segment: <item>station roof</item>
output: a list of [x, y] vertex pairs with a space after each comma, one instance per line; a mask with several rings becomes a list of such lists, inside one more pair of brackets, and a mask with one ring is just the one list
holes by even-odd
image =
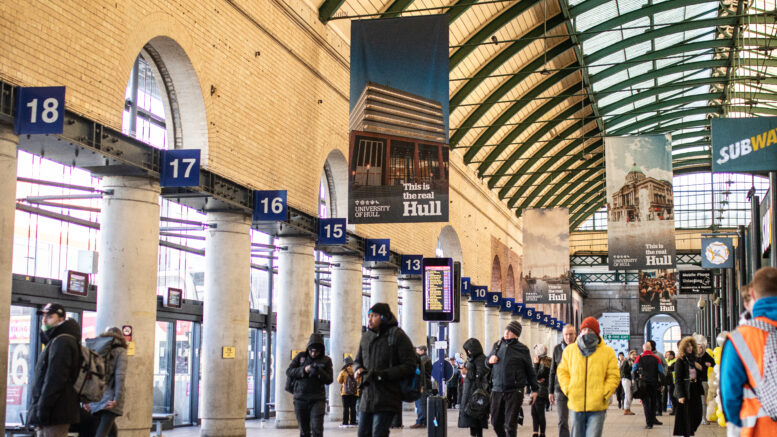
[[776, 0], [359, 0], [319, 0], [319, 18], [349, 36], [349, 20], [446, 13], [450, 20], [450, 148], [461, 150], [465, 161], [520, 218], [523, 209], [562, 206], [570, 209], [570, 229], [574, 229], [605, 204], [604, 136], [670, 133], [672, 140], [674, 174], [711, 170], [710, 118], [777, 115]]

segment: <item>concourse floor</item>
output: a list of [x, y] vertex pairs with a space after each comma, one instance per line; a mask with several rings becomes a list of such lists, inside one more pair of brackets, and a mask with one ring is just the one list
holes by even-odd
[[[603, 437], [665, 437], [672, 436], [674, 417], [665, 414], [657, 418], [664, 424], [650, 430], [644, 429], [645, 421], [640, 401], [635, 401], [632, 406], [633, 416], [623, 416], [622, 411], [617, 409], [617, 404], [611, 405], [605, 420]], [[295, 429], [275, 429], [271, 423], [258, 420], [246, 421], [247, 431], [247, 436], [290, 437], [299, 436], [299, 431]], [[422, 437], [427, 435], [426, 429], [411, 429], [407, 426], [415, 423], [415, 413], [406, 412], [403, 417], [404, 429], [391, 429], [391, 436], [410, 437]], [[461, 429], [456, 426], [458, 415], [458, 410], [448, 409], [448, 437], [469, 437], [469, 429]], [[324, 435], [329, 436], [356, 436], [356, 428], [342, 429], [338, 427], [339, 422], [330, 422], [326, 421]], [[697, 437], [726, 437], [725, 429], [715, 424], [701, 425], [696, 433]], [[199, 427], [183, 427], [164, 432], [165, 437], [199, 437]], [[530, 407], [524, 404], [524, 412], [526, 419], [523, 426], [518, 428], [518, 437], [530, 437], [532, 433]], [[557, 416], [554, 409], [546, 414], [548, 425], [546, 433], [548, 437], [558, 437]], [[484, 432], [484, 436], [492, 437], [496, 434], [490, 428]]]

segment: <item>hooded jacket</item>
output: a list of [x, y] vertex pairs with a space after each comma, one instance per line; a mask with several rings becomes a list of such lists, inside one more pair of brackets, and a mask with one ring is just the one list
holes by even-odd
[[[126, 390], [125, 389], [125, 382], [127, 370], [127, 364], [128, 360], [126, 350], [126, 343], [123, 337], [120, 338], [109, 333], [102, 333], [97, 339], [111, 343], [107, 360], [111, 363], [106, 366], [111, 373], [105, 392], [101, 400], [90, 404], [90, 409], [93, 414], [103, 410], [109, 411], [119, 416], [123, 415]], [[106, 404], [110, 401], [116, 401], [116, 407], [108, 409]]]
[[[632, 371], [638, 371], [642, 380], [652, 385], [658, 385], [660, 381], [659, 375], [663, 375], [663, 366], [658, 356], [651, 351], [644, 351], [635, 361], [632, 367]], [[635, 379], [640, 379], [635, 376]]]
[[[325, 347], [322, 335], [315, 333], [311, 335], [305, 351], [297, 354], [291, 362], [286, 372], [286, 377], [294, 379], [294, 400], [315, 401], [322, 401], [326, 399], [326, 385], [332, 383], [333, 379], [333, 365], [331, 359], [325, 353]], [[308, 350], [314, 346], [322, 352], [315, 359], [309, 356]], [[305, 371], [305, 367], [311, 365], [310, 373]]]
[[[519, 390], [528, 385], [532, 391], [537, 391], [539, 388], [533, 366], [529, 349], [523, 344], [516, 339], [505, 340], [501, 339], [495, 343], [490, 354], [486, 360], [487, 365], [491, 368], [492, 377], [493, 391], [498, 392], [513, 392]], [[498, 357], [498, 362], [493, 365], [488, 364], [488, 359], [494, 355]]]
[[[379, 412], [386, 412], [401, 413], [402, 405], [400, 389], [398, 382], [404, 378], [412, 376], [416, 366], [416, 356], [413, 344], [402, 329], [398, 327], [397, 319], [390, 312], [383, 316], [380, 327], [375, 331], [369, 329], [363, 333], [357, 355], [354, 361], [354, 371], [363, 368], [367, 373], [362, 375], [363, 380], [360, 399], [360, 411], [372, 413]], [[393, 348], [389, 346], [389, 338], [392, 334], [394, 338]]]
[[36, 362], [34, 380], [31, 391], [31, 403], [29, 415], [29, 423], [38, 426], [47, 426], [79, 423], [80, 417], [80, 406], [78, 396], [73, 386], [78, 373], [78, 367], [80, 363], [80, 351], [81, 329], [77, 322], [72, 319], [67, 319], [62, 323], [41, 334], [42, 343], [46, 346]]
[[568, 345], [564, 350], [562, 359], [557, 370], [557, 375], [559, 386], [568, 399], [568, 406], [570, 410], [577, 412], [593, 412], [606, 410], [609, 405], [609, 399], [620, 384], [620, 375], [614, 350], [600, 338], [596, 349], [589, 357], [584, 357], [576, 342]]
[[[353, 360], [350, 356], [346, 356], [344, 360], [344, 364], [341, 369], [338, 375], [337, 380], [341, 386], [340, 391], [341, 396], [345, 396], [345, 382], [349, 375], [352, 376], [354, 375]], [[361, 384], [361, 377], [355, 379], [357, 386]], [[355, 396], [359, 397], [359, 392], [358, 387]]]
[[461, 396], [461, 404], [459, 408], [459, 413], [458, 426], [462, 428], [476, 427], [477, 428], [487, 428], [488, 420], [488, 415], [481, 418], [476, 418], [468, 416], [464, 413], [476, 389], [483, 389], [489, 392], [490, 370], [486, 363], [486, 359], [480, 342], [474, 338], [470, 338], [463, 344], [463, 349], [469, 352], [465, 366], [467, 373], [464, 377]]

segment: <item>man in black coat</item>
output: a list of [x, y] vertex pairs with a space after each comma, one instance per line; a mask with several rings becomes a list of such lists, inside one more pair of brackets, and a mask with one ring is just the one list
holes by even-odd
[[558, 417], [559, 437], [570, 437], [569, 418], [569, 409], [567, 403], [567, 398], [561, 390], [556, 375], [557, 369], [560, 363], [565, 347], [576, 342], [577, 335], [575, 327], [571, 324], [566, 324], [563, 329], [563, 341], [554, 347], [552, 355], [552, 361], [549, 379], [549, 402], [552, 404], [557, 401], [557, 411]]
[[638, 386], [638, 390], [642, 398], [644, 409], [647, 429], [652, 429], [654, 425], [661, 425], [664, 424], [656, 419], [656, 412], [658, 400], [659, 386], [660, 379], [659, 374], [663, 374], [663, 367], [659, 358], [653, 352], [651, 344], [648, 342], [643, 345], [643, 354], [638, 357], [632, 368]]
[[42, 324], [41, 341], [46, 346], [36, 362], [34, 380], [31, 392], [31, 405], [29, 415], [29, 423], [39, 429], [39, 436], [50, 437], [66, 437], [71, 424], [80, 423], [80, 406], [78, 396], [73, 385], [77, 377], [80, 360], [81, 329], [77, 322], [72, 319], [67, 319], [64, 306], [50, 303], [37, 313], [43, 316]]
[[355, 378], [362, 377], [362, 388], [360, 400], [360, 416], [358, 430], [358, 437], [384, 437], [389, 435], [389, 427], [395, 414], [402, 414], [402, 401], [399, 381], [412, 376], [416, 365], [416, 358], [412, 342], [398, 325], [397, 320], [386, 303], [376, 303], [370, 310], [368, 316], [368, 330], [363, 333], [357, 355], [354, 361]]
[[427, 401], [432, 389], [432, 376], [433, 364], [427, 353], [427, 347], [424, 345], [420, 345], [416, 347], [416, 353], [418, 356], [421, 363], [421, 368], [424, 372], [424, 382], [422, 395], [415, 403], [417, 415], [416, 423], [410, 426], [410, 428], [426, 428], [427, 412]]
[[490, 412], [492, 424], [498, 437], [515, 437], [517, 433], [517, 426], [519, 411], [522, 407], [523, 397], [523, 388], [528, 385], [532, 391], [532, 404], [536, 399], [539, 388], [528, 348], [517, 340], [523, 327], [516, 321], [512, 321], [506, 328], [503, 338], [495, 343], [487, 361], [491, 369], [492, 379], [491, 408]]
[[323, 437], [323, 421], [325, 413], [326, 393], [326, 385], [333, 382], [333, 365], [330, 357], [326, 356], [323, 337], [319, 334], [313, 333], [310, 338], [305, 352], [298, 353], [291, 362], [286, 372], [287, 378], [293, 378], [294, 392], [294, 402], [295, 412], [300, 429], [300, 437]]

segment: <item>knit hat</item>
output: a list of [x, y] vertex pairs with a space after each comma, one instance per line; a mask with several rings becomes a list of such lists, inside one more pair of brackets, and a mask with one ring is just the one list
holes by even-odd
[[588, 317], [583, 320], [583, 321], [581, 325], [581, 332], [582, 330], [583, 329], [588, 328], [592, 330], [598, 335], [600, 335], [600, 328], [599, 323], [597, 319], [593, 317]]
[[388, 317], [393, 315], [390, 308], [388, 304], [384, 303], [377, 303], [371, 307], [369, 311], [369, 312], [378, 314], [382, 316]]
[[522, 333], [522, 328], [521, 324], [517, 321], [513, 320], [507, 325], [506, 329], [516, 335], [516, 337], [520, 337], [521, 331]]
[[536, 356], [538, 357], [542, 357], [547, 356], [547, 349], [546, 345], [542, 344], [536, 344], [534, 347], [534, 351]]

